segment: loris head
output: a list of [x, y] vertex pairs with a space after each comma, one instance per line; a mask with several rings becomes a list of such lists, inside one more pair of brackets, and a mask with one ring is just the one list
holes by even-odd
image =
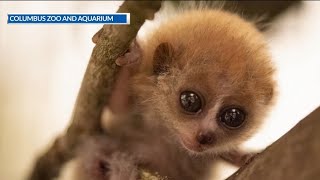
[[192, 11], [178, 16], [163, 24], [146, 42], [141, 44], [143, 52], [143, 58], [141, 70], [134, 78], [133, 85], [140, 103], [146, 110], [150, 121], [160, 121], [170, 128], [181, 144], [187, 149], [194, 153], [209, 152], [217, 153], [237, 146], [251, 135], [261, 124], [273, 101], [275, 84], [273, 77], [274, 69], [264, 40], [262, 36], [251, 23], [247, 22], [235, 15], [219, 11], [206, 11]]

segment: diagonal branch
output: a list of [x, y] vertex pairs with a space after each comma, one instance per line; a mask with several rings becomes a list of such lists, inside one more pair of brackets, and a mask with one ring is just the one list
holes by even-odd
[[226, 180], [243, 180], [241, 179], [250, 180], [263, 179], [284, 180], [288, 179], [293, 180], [311, 180], [320, 178], [320, 143], [319, 139], [320, 135], [320, 107], [319, 107], [295, 126], [295, 127], [265, 150], [260, 154], [259, 154], [249, 163], [241, 168], [234, 174]]

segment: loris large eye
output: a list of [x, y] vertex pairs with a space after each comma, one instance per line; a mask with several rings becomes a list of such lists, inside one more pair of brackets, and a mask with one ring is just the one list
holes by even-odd
[[186, 112], [191, 113], [196, 113], [200, 111], [202, 107], [202, 102], [200, 96], [194, 92], [190, 91], [185, 91], [181, 93], [180, 98], [180, 102], [181, 106]]
[[219, 116], [220, 121], [228, 128], [232, 129], [240, 127], [244, 122], [246, 115], [244, 111], [242, 109], [234, 107], [227, 107], [229, 108], [225, 108], [220, 111]]

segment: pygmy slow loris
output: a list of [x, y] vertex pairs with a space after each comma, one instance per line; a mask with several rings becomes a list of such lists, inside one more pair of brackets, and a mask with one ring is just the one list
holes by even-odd
[[[210, 163], [216, 157], [237, 151], [238, 146], [255, 132], [262, 123], [264, 117], [273, 103], [275, 84], [273, 77], [274, 69], [263, 35], [250, 23], [236, 15], [219, 10], [191, 10], [180, 14], [162, 24], [144, 40], [138, 40], [139, 45], [117, 61], [124, 66], [117, 83], [118, 89], [114, 97], [121, 96], [118, 100], [111, 101], [110, 107], [113, 112], [113, 118], [102, 118], [102, 124], [111, 138], [109, 142], [115, 147], [113, 152], [122, 153], [130, 156], [131, 167], [143, 167], [159, 173], [169, 179], [199, 179], [204, 178]], [[116, 173], [110, 168], [102, 168], [102, 175], [89, 177], [93, 179], [111, 179], [111, 175]], [[133, 72], [127, 69], [132, 61], [139, 61], [139, 68]], [[138, 120], [132, 123], [132, 118], [126, 118], [128, 114], [134, 114], [139, 116]], [[106, 154], [95, 158], [94, 163], [101, 163], [99, 159], [104, 156], [110, 156]], [[118, 108], [127, 102], [129, 108]], [[114, 167], [112, 161], [102, 163]], [[110, 148], [101, 145], [100, 149], [106, 149]], [[93, 171], [89, 167], [84, 172]], [[125, 111], [125, 115], [121, 114]]]

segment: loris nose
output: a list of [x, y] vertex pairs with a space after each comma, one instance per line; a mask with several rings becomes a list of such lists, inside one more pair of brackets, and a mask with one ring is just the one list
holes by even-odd
[[197, 141], [202, 145], [209, 145], [213, 143], [214, 141], [214, 133], [212, 132], [199, 132], [197, 136]]

